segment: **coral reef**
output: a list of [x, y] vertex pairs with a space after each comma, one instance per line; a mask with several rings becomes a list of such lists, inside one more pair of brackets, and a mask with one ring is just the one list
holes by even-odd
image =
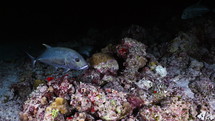
[[[29, 61], [24, 60], [16, 66], [8, 66], [15, 72], [6, 71], [2, 68], [0, 85], [7, 87], [1, 88], [0, 103], [0, 120], [43, 121], [110, 121], [198, 121], [211, 121], [215, 120], [215, 50], [212, 46], [214, 38], [214, 27], [213, 21], [203, 21], [203, 25], [197, 26], [200, 23], [197, 21], [188, 26], [192, 28], [187, 31], [181, 31], [169, 41], [163, 42], [163, 39], [167, 38], [163, 32], [159, 33], [159, 29], [153, 28], [150, 30], [134, 25], [123, 35], [125, 37], [108, 45], [95, 53], [88, 53], [87, 58], [91, 66], [85, 71], [71, 71], [64, 73], [61, 69], [57, 70], [49, 66], [38, 63], [37, 67], [32, 69]], [[206, 41], [212, 45], [203, 45], [203, 41]], [[159, 43], [153, 44], [157, 39], [161, 39]], [[1, 63], [0, 67], [11, 62]], [[99, 33], [96, 31], [92, 30], [88, 33]], [[151, 31], [156, 31], [148, 36]], [[8, 87], [9, 83], [13, 85]], [[92, 40], [91, 43], [96, 43]]]
[[123, 66], [126, 68], [121, 72], [121, 73], [128, 83], [133, 82], [135, 82], [138, 74], [139, 74], [138, 70], [142, 68], [146, 65], [147, 61], [146, 57], [146, 46], [143, 44], [133, 39], [129, 38], [125, 38], [122, 40], [122, 44], [116, 46], [116, 52], [118, 56], [124, 58]]
[[[196, 108], [195, 105], [192, 104], [192, 102], [184, 101], [178, 98], [179, 97], [175, 97], [168, 100], [162, 101], [161, 106], [155, 105], [150, 107], [142, 108], [140, 112], [140, 114], [141, 120], [145, 120], [150, 121], [150, 120], [161, 121], [170, 121], [174, 120], [178, 121], [182, 120], [186, 121], [191, 120], [195, 117], [197, 112], [193, 111]], [[192, 114], [193, 113], [195, 114]]]
[[79, 87], [74, 95], [72, 95], [70, 104], [71, 104], [73, 108], [74, 108], [80, 112], [86, 111], [87, 112], [90, 114], [95, 115], [105, 120], [115, 120], [120, 119], [128, 114], [131, 110], [130, 111], [131, 106], [127, 101], [127, 94], [125, 93], [116, 91], [111, 89], [107, 89], [103, 90], [99, 88], [88, 84], [80, 83], [80, 87]]
[[[46, 93], [48, 93], [48, 88], [47, 86], [43, 86], [41, 85], [36, 88], [38, 89], [34, 91], [30, 94], [29, 98], [30, 97], [26, 102], [25, 100], [25, 104], [23, 106], [23, 110], [20, 114], [20, 119], [24, 121], [33, 120], [41, 120], [44, 119], [38, 116], [44, 116], [43, 112], [44, 113], [45, 112], [44, 108], [49, 106], [44, 104], [47, 104], [47, 100]], [[35, 116], [37, 115], [38, 117]]]
[[[190, 50], [181, 47], [164, 56], [159, 60], [151, 54], [146, 52], [146, 46], [140, 42], [130, 38], [125, 38], [117, 45], [109, 45], [103, 49], [100, 53], [93, 54], [89, 61], [91, 63], [91, 67], [76, 77], [69, 73], [65, 75], [50, 75], [45, 77], [46, 82], [39, 85], [31, 94], [28, 99], [24, 104], [19, 117], [23, 120], [66, 120], [70, 121], [77, 120], [154, 120], [158, 121], [187, 120], [215, 120], [214, 104], [215, 86], [213, 73], [215, 72], [214, 68], [210, 68], [211, 66], [206, 64], [191, 57], [192, 53], [189, 53]], [[174, 44], [169, 48], [172, 48]]]
[[[81, 81], [79, 85], [79, 83], [73, 84], [76, 88], [76, 90], [72, 92], [67, 92], [69, 96], [71, 96], [67, 101], [66, 99], [59, 97], [55, 98], [55, 102], [52, 102], [54, 99], [50, 97], [50, 93], [54, 93], [57, 95], [61, 95], [59, 93], [55, 93], [50, 87], [40, 85], [33, 93], [31, 93], [30, 98], [26, 101], [24, 105], [23, 110], [20, 114], [21, 120], [33, 120], [37, 119], [44, 120], [63, 120], [61, 116], [68, 113], [69, 116], [66, 118], [71, 117], [71, 118], [76, 117], [77, 119], [77, 114], [75, 114], [71, 113], [75, 111], [82, 112], [87, 112], [88, 115], [95, 115], [100, 118], [106, 120], [113, 120], [120, 119], [128, 115], [133, 110], [129, 110], [132, 108], [131, 105], [127, 99], [128, 95], [125, 93], [116, 91], [112, 89], [104, 89], [104, 90], [89, 84], [81, 83]], [[63, 80], [68, 80], [64, 76]], [[70, 105], [67, 104], [68, 101], [70, 101]], [[69, 86], [64, 89], [68, 90]], [[52, 81], [60, 81], [56, 79]], [[65, 82], [63, 81], [60, 85]], [[52, 83], [53, 85], [54, 87], [54, 83]], [[71, 110], [71, 112], [68, 111]], [[62, 91], [64, 90], [59, 90]]]

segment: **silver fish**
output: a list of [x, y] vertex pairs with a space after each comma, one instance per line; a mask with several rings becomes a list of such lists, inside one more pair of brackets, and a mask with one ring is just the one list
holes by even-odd
[[77, 52], [75, 50], [63, 47], [52, 47], [46, 44], [42, 44], [47, 48], [39, 57], [35, 58], [31, 56], [31, 55], [27, 53], [31, 58], [32, 60], [33, 66], [35, 65], [36, 61], [40, 62], [53, 66], [57, 69], [58, 68], [64, 68], [66, 72], [72, 69], [73, 70], [83, 70], [88, 68], [89, 66], [88, 64], [82, 56]]
[[183, 12], [181, 16], [181, 19], [188, 19], [193, 18], [199, 16], [201, 16], [206, 13], [210, 12], [210, 9], [204, 6], [203, 6], [200, 4], [201, 0], [196, 3], [190, 6], [189, 6], [183, 10]]

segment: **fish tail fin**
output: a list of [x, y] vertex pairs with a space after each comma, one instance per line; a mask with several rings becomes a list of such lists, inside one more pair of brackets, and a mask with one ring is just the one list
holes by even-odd
[[36, 58], [31, 55], [27, 52], [25, 52], [30, 58], [32, 62], [32, 67], [34, 68], [35, 67], [36, 59]]

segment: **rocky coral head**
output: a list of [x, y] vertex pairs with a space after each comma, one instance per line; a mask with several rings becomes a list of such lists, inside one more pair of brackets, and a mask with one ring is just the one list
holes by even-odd
[[130, 97], [129, 95], [127, 99], [128, 101], [133, 107], [137, 108], [141, 107], [144, 103], [144, 101], [139, 97], [134, 95], [130, 95]]

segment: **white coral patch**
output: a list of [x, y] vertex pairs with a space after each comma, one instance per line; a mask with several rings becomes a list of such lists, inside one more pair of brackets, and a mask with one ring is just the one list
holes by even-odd
[[157, 65], [155, 69], [156, 73], [157, 74], [161, 76], [161, 77], [165, 77], [167, 74], [166, 68], [165, 68], [160, 65], [158, 65], [158, 67]]
[[154, 85], [153, 84], [150, 80], [145, 80], [144, 78], [140, 80], [136, 83], [135, 83], [139, 88], [148, 90], [150, 88]]

